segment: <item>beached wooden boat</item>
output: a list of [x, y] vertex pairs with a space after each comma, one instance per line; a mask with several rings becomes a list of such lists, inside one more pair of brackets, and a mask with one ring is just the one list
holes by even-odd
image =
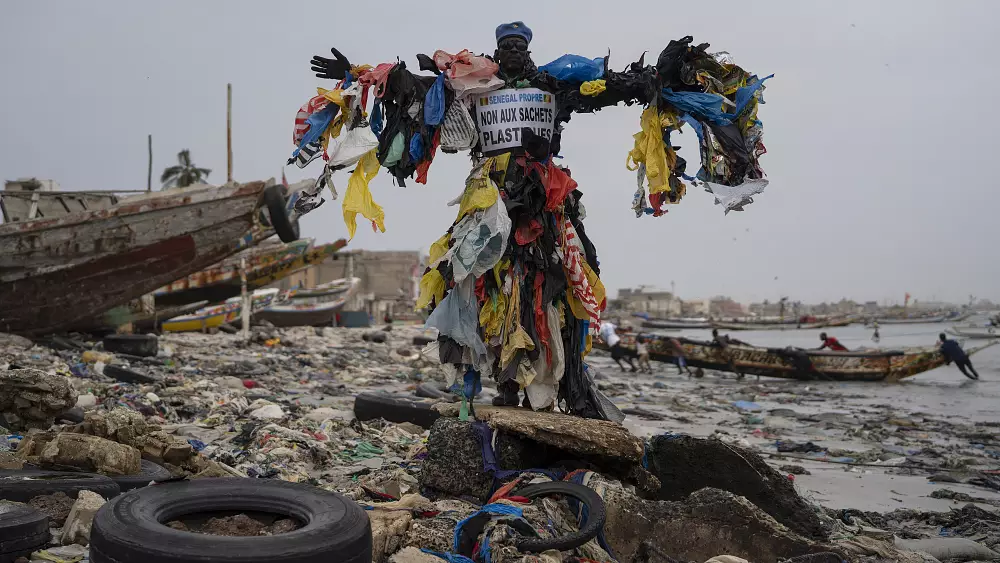
[[[346, 240], [341, 239], [333, 243], [314, 246], [312, 239], [305, 239], [293, 243], [268, 245], [246, 250], [247, 272], [247, 287], [252, 291], [273, 283], [311, 265], [324, 261], [346, 245]], [[217, 303], [240, 294], [242, 284], [239, 270], [243, 256], [237, 254], [220, 263], [177, 280], [156, 290], [154, 294], [157, 306], [172, 306], [202, 300]]]
[[[897, 350], [878, 350], [851, 352], [834, 352], [785, 348], [767, 348], [737, 345], [723, 347], [714, 343], [676, 337], [681, 346], [687, 366], [712, 370], [789, 379], [848, 381], [897, 381], [944, 365], [945, 360], [936, 346], [908, 348]], [[648, 346], [651, 359], [672, 363], [676, 361], [675, 348], [669, 344], [669, 337], [651, 336]], [[634, 347], [634, 335], [622, 335], [625, 347]], [[969, 356], [999, 342], [993, 342], [983, 346], [967, 350]], [[598, 348], [607, 346], [595, 343]]]
[[75, 212], [62, 216], [0, 224], [0, 331], [30, 334], [57, 332], [152, 291], [165, 284], [208, 266], [238, 251], [257, 220], [266, 182], [253, 182], [245, 184], [229, 184], [217, 187], [202, 185], [150, 193], [124, 199], [110, 208]]
[[357, 277], [330, 282], [310, 289], [293, 290], [287, 293], [282, 301], [273, 304], [255, 313], [254, 319], [267, 321], [278, 327], [301, 326], [331, 326], [336, 316], [360, 285], [361, 280]]
[[953, 326], [949, 331], [954, 335], [965, 338], [980, 339], [995, 339], [1000, 338], [1000, 329], [992, 326], [984, 327], [961, 327]]
[[152, 312], [131, 312], [124, 306], [115, 307], [103, 313], [99, 317], [88, 322], [82, 322], [67, 329], [73, 332], [91, 332], [96, 333], [113, 332], [119, 327], [126, 324], [132, 324], [132, 330], [136, 332], [159, 331], [163, 323], [178, 316], [190, 314], [209, 305], [208, 300], [195, 303], [158, 309]]
[[[222, 304], [205, 307], [191, 314], [178, 316], [162, 323], [162, 330], [169, 332], [194, 332], [217, 328], [223, 324], [234, 323], [239, 323], [242, 313], [242, 298], [238, 296], [227, 300]], [[262, 289], [254, 292], [252, 296], [252, 313], [268, 306], [275, 300], [280, 297], [280, 289]]]

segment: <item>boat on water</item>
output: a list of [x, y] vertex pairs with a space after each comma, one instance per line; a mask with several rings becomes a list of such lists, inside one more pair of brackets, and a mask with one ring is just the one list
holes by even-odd
[[[746, 375], [755, 375], [789, 379], [847, 381], [897, 381], [944, 365], [945, 359], [936, 346], [905, 348], [897, 350], [870, 350], [850, 352], [835, 352], [790, 348], [768, 348], [740, 345], [721, 346], [717, 343], [680, 338], [675, 339], [680, 343], [687, 366]], [[676, 362], [676, 353], [666, 337], [647, 335], [650, 339], [648, 346], [651, 359], [664, 362]], [[634, 348], [635, 335], [621, 335], [625, 346]], [[967, 353], [971, 355], [1000, 342], [992, 342], [984, 346], [968, 349]], [[595, 343], [595, 347], [607, 349], [606, 345]]]
[[278, 327], [303, 326], [331, 326], [335, 318], [360, 285], [360, 278], [339, 279], [313, 288], [292, 290], [286, 293], [283, 299], [255, 313], [254, 319], [267, 321]]
[[774, 331], [807, 330], [846, 326], [851, 324], [852, 320], [843, 318], [818, 322], [804, 323], [737, 323], [715, 322], [711, 323], [712, 327], [720, 330], [739, 331]]
[[5, 222], [0, 227], [0, 331], [31, 335], [58, 332], [146, 294], [165, 284], [186, 276], [221, 260], [245, 247], [247, 236], [260, 222], [258, 210], [284, 195], [282, 186], [260, 181], [241, 184], [233, 183], [220, 186], [199, 185], [144, 194], [125, 198], [106, 208], [77, 210], [62, 215]]
[[[190, 314], [177, 316], [162, 323], [162, 330], [169, 332], [195, 332], [218, 328], [224, 324], [240, 322], [242, 314], [242, 297], [238, 296], [229, 299], [221, 304], [204, 307]], [[251, 300], [251, 314], [270, 305], [274, 301], [280, 298], [280, 290], [271, 288], [253, 292]]]
[[932, 323], [955, 322], [961, 322], [971, 317], [972, 313], [940, 315], [918, 317], [893, 317], [876, 319], [880, 325], [905, 324], [921, 324]]
[[643, 328], [656, 329], [708, 329], [712, 328], [712, 323], [707, 319], [650, 319], [642, 321], [641, 325]]
[[305, 239], [288, 244], [274, 244], [248, 249], [239, 255], [233, 256], [213, 266], [176, 280], [156, 290], [154, 294], [157, 306], [174, 306], [201, 300], [218, 303], [241, 293], [240, 266], [245, 257], [247, 264], [247, 287], [252, 291], [266, 286], [314, 264], [322, 262], [346, 246], [346, 240], [341, 239], [331, 243], [314, 246], [312, 239]]
[[995, 339], [1000, 338], [1000, 329], [993, 326], [963, 327], [953, 326], [948, 332], [959, 337], [975, 339]]

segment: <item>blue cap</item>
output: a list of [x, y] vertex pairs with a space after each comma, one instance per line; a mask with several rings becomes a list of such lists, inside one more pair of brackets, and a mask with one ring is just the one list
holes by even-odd
[[497, 43], [505, 37], [516, 36], [523, 38], [529, 45], [533, 36], [531, 29], [525, 25], [521, 20], [513, 22], [499, 25], [496, 29], [496, 37]]

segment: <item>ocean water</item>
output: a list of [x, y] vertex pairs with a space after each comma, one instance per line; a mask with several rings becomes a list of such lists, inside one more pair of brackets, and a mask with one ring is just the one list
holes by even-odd
[[[831, 388], [843, 393], [853, 393], [870, 395], [863, 401], [873, 404], [891, 404], [937, 416], [954, 417], [974, 421], [1000, 421], [1000, 343], [972, 356], [971, 360], [980, 376], [980, 381], [973, 381], [965, 377], [954, 365], [944, 366], [906, 379], [898, 383], [873, 383], [809, 382], [764, 378], [770, 385], [809, 386], [815, 389]], [[905, 347], [935, 345], [940, 333], [951, 327], [947, 322], [903, 325], [883, 325], [880, 329], [881, 342], [875, 343], [870, 339], [874, 331], [859, 324], [819, 330], [761, 331], [721, 331], [750, 344], [768, 347], [794, 346], [804, 348], [816, 348], [820, 346], [819, 333], [826, 332], [852, 350], [863, 348], [897, 349]], [[665, 334], [703, 340], [711, 340], [711, 330], [684, 330]], [[963, 340], [963, 346], [966, 350], [987, 344], [989, 340]]]

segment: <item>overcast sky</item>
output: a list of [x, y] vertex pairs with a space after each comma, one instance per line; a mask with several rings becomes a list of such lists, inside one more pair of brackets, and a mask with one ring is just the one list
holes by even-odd
[[[643, 284], [675, 289], [685, 299], [724, 294], [745, 301], [791, 296], [808, 302], [849, 298], [900, 301], [907, 290], [916, 298], [964, 301], [970, 293], [1000, 301], [1000, 260], [996, 246], [998, 186], [992, 167], [1000, 156], [992, 109], [1000, 82], [994, 59], [1000, 48], [1000, 4], [989, 1], [828, 1], [597, 2], [571, 1], [485, 3], [384, 0], [375, 4], [238, 1], [31, 2], [0, 3], [0, 176], [51, 178], [68, 190], [146, 188], [146, 134], [154, 135], [154, 180], [187, 147], [197, 165], [213, 169], [210, 182], [225, 182], [225, 83], [234, 84], [234, 176], [241, 182], [279, 176], [290, 151], [295, 110], [325, 84], [310, 73], [309, 58], [336, 46], [356, 63], [379, 63], [401, 58], [415, 70], [415, 54], [434, 50], [492, 52], [496, 24], [521, 19], [534, 30], [533, 59], [540, 65], [568, 52], [596, 58], [611, 50], [611, 66], [619, 70], [647, 50], [652, 61], [669, 40], [687, 35], [732, 54], [738, 64], [762, 76], [772, 73], [760, 112], [768, 154], [760, 159], [771, 184], [744, 213], [723, 214], [710, 195], [696, 188], [664, 217], [636, 219], [630, 208], [636, 175], [624, 168], [641, 109], [614, 106], [596, 114], [573, 117], [563, 136], [563, 155], [585, 195], [587, 230], [597, 247], [604, 281], [610, 290]], [[444, 205], [461, 191], [469, 163], [467, 155], [439, 155], [430, 168], [429, 184], [396, 188], [384, 169], [372, 184], [373, 197], [385, 208], [387, 232], [379, 235], [361, 223], [352, 248], [424, 250], [448, 228], [457, 211]], [[303, 220], [303, 235], [326, 241], [346, 236], [339, 202], [329, 202]], [[688, 128], [680, 137], [681, 153], [691, 164], [698, 160], [696, 135]], [[290, 182], [321, 173], [321, 163], [305, 169], [287, 168]], [[340, 173], [338, 185], [342, 194], [348, 177]]]

